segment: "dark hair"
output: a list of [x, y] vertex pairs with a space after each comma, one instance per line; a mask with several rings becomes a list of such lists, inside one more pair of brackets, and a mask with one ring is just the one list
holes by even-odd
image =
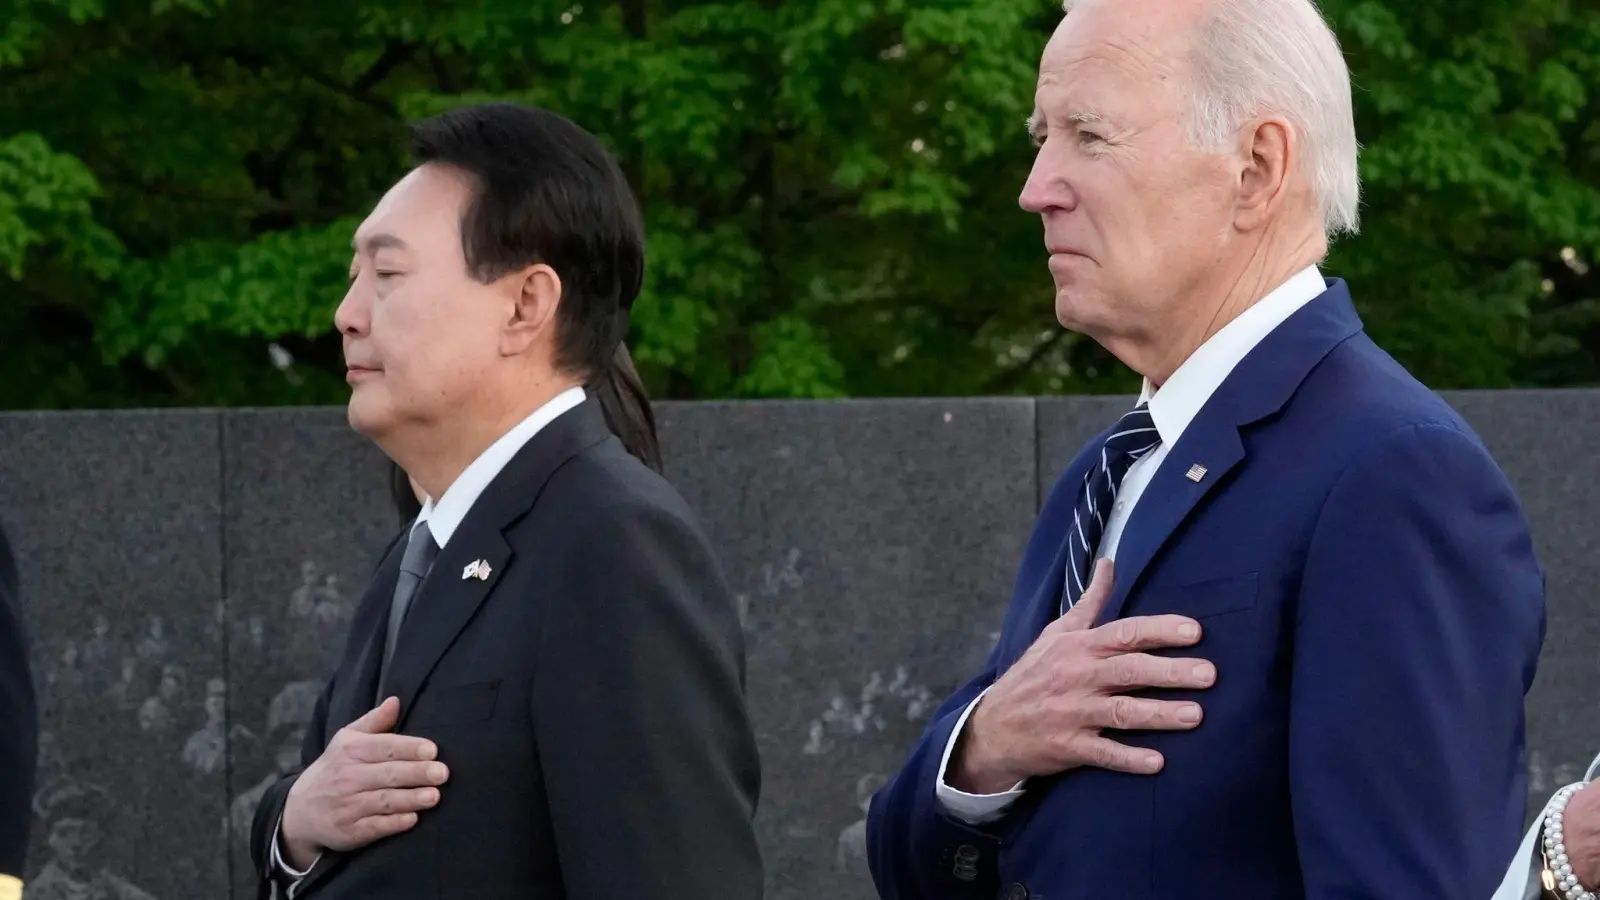
[[557, 367], [583, 375], [588, 390], [596, 396], [608, 425], [630, 453], [658, 472], [661, 466], [655, 423], [646, 391], [624, 342], [631, 308], [643, 285], [645, 243], [640, 209], [620, 167], [595, 137], [559, 114], [535, 107], [504, 102], [460, 107], [412, 126], [410, 151], [417, 164], [438, 163], [457, 168], [477, 180], [477, 194], [462, 215], [463, 253], [471, 276], [486, 283], [531, 264], [550, 265], [561, 277], [562, 295], [557, 317]]

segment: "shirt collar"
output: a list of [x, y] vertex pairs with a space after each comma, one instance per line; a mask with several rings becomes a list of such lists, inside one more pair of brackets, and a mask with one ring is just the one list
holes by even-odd
[[1188, 426], [1239, 363], [1276, 328], [1301, 308], [1328, 289], [1319, 268], [1313, 265], [1299, 272], [1227, 324], [1192, 353], [1157, 391], [1146, 378], [1138, 402], [1148, 404], [1151, 417], [1165, 446], [1175, 445]]
[[435, 541], [442, 550], [484, 490], [491, 484], [513, 457], [546, 426], [562, 415], [583, 403], [587, 396], [581, 387], [573, 387], [559, 394], [531, 414], [492, 444], [470, 464], [435, 503], [431, 497], [426, 500], [416, 522], [427, 522]]

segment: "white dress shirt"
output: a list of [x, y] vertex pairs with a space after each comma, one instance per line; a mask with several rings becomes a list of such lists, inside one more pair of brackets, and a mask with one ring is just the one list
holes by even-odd
[[[1146, 403], [1162, 443], [1129, 466], [1119, 489], [1117, 500], [1108, 519], [1096, 555], [1113, 560], [1124, 529], [1144, 491], [1184, 431], [1236, 367], [1270, 333], [1302, 307], [1326, 291], [1326, 285], [1316, 265], [1303, 270], [1236, 317], [1194, 351], [1158, 390], [1145, 380], [1138, 403]], [[951, 754], [973, 709], [982, 698], [981, 693], [962, 714], [944, 751], [935, 790], [941, 805], [952, 815], [971, 824], [985, 824], [997, 820], [1023, 792], [1023, 783], [1001, 794], [974, 795], [953, 788], [946, 781], [946, 770]]]
[[[1491, 900], [1538, 900], [1542, 887], [1540, 876], [1543, 867], [1539, 846], [1543, 829], [1544, 819], [1555, 799], [1553, 795], [1544, 809], [1531, 825], [1511, 864], [1503, 881]], [[1584, 777], [1585, 782], [1600, 779], [1600, 756], [1597, 756]], [[1584, 888], [1591, 890], [1598, 886], [1585, 884]]]
[[477, 457], [435, 503], [432, 498], [427, 499], [416, 521], [428, 523], [431, 533], [441, 549], [446, 546], [456, 530], [484, 491], [523, 447], [548, 424], [582, 403], [586, 396], [582, 387], [573, 387], [556, 396], [519, 423]]
[[[556, 396], [527, 417], [483, 451], [446, 490], [437, 503], [429, 496], [411, 529], [418, 523], [427, 522], [433, 539], [442, 551], [481, 495], [515, 456], [545, 427], [559, 417], [584, 402], [586, 395], [582, 387], [573, 387]], [[309, 870], [301, 871], [291, 867], [280, 853], [281, 817], [271, 847], [272, 865], [296, 882], [290, 889], [290, 896]]]

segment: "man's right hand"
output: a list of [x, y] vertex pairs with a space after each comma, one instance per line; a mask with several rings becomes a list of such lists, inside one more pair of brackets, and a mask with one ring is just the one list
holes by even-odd
[[951, 786], [970, 794], [1004, 793], [1021, 781], [1087, 766], [1137, 774], [1154, 774], [1165, 762], [1155, 750], [1129, 747], [1101, 736], [1101, 730], [1189, 730], [1200, 724], [1202, 713], [1199, 704], [1123, 696], [1124, 692], [1150, 688], [1199, 689], [1211, 687], [1217, 677], [1214, 665], [1203, 660], [1154, 657], [1143, 650], [1191, 646], [1200, 641], [1200, 623], [1178, 615], [1127, 618], [1091, 628], [1111, 593], [1113, 564], [1103, 559], [1096, 567], [1092, 582], [1074, 608], [1045, 628], [1035, 643], [987, 692], [970, 715], [946, 775]]
[[418, 812], [438, 804], [439, 789], [449, 776], [445, 765], [435, 761], [437, 747], [426, 739], [390, 733], [398, 721], [399, 701], [392, 697], [338, 732], [320, 757], [293, 784], [286, 799], [280, 832], [290, 865], [306, 871], [325, 850], [350, 851], [414, 827]]

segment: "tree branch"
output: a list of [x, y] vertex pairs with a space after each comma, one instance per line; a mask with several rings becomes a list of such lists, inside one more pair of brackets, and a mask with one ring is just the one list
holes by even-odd
[[289, 162], [294, 153], [306, 147], [308, 141], [314, 136], [312, 111], [308, 109], [302, 112], [296, 129], [278, 152], [263, 160], [252, 160], [247, 156], [244, 163], [254, 182], [271, 196], [280, 201], [285, 199], [284, 180]]
[[1015, 388], [1033, 369], [1045, 355], [1065, 338], [1068, 333], [1063, 327], [1052, 331], [1050, 335], [1037, 346], [1023, 362], [1014, 367], [1002, 370], [984, 381], [982, 393], [999, 394], [1006, 393]]
[[[645, 203], [644, 161], [642, 147], [631, 132], [618, 133], [618, 146], [623, 150], [621, 164], [624, 174], [641, 206]], [[636, 41], [643, 41], [647, 35], [648, 17], [647, 0], [623, 0], [622, 12], [625, 29]], [[632, 118], [626, 109], [620, 121], [627, 122]]]
[[441, 93], [450, 94], [458, 94], [465, 90], [460, 80], [450, 69], [446, 60], [436, 52], [429, 50], [427, 54], [427, 61], [433, 73], [437, 87]]
[[358, 78], [351, 87], [351, 91], [358, 94], [365, 94], [387, 77], [397, 68], [410, 60], [418, 48], [414, 45], [391, 40], [387, 45], [384, 52], [368, 71]]
[[310, 65], [294, 59], [290, 64], [295, 73], [317, 85], [367, 106], [391, 118], [399, 118], [399, 111], [392, 101], [373, 96], [370, 91], [397, 68], [409, 60], [416, 51], [416, 45], [395, 42], [390, 42], [378, 60], [352, 84], [347, 86], [323, 74]]

